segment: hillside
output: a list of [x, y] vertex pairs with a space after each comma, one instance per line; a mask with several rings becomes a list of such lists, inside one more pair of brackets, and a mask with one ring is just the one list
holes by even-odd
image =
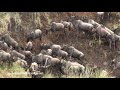
[[[39, 28], [43, 31], [44, 35], [43, 40], [42, 42], [36, 40], [34, 44], [35, 52], [38, 53], [39, 51], [39, 47], [37, 46], [41, 43], [44, 43], [51, 42], [62, 45], [65, 44], [73, 45], [74, 46], [85, 54], [85, 57], [90, 65], [95, 65], [104, 69], [109, 66], [109, 62], [114, 59], [114, 58], [119, 57], [118, 49], [114, 50], [110, 50], [108, 45], [107, 45], [103, 43], [99, 45], [98, 42], [99, 41], [94, 39], [90, 36], [86, 36], [85, 34], [81, 33], [79, 34], [79, 38], [77, 38], [78, 33], [73, 30], [69, 32], [68, 33], [68, 37], [66, 36], [61, 32], [53, 34], [45, 35], [45, 28], [50, 25], [51, 22], [53, 21], [60, 22], [60, 20], [67, 20], [71, 15], [80, 16], [78, 17], [84, 16], [87, 18], [97, 20], [96, 12], [33, 12], [0, 12], [0, 29], [1, 35], [4, 33], [9, 32], [13, 38], [23, 46], [26, 44], [26, 40], [24, 36], [27, 31], [35, 30], [35, 29]], [[118, 19], [120, 13], [114, 12], [112, 12], [113, 17], [109, 18], [111, 19], [104, 22], [106, 27], [110, 28], [112, 30], [117, 27], [119, 27]], [[118, 71], [112, 73], [113, 76], [120, 75]], [[107, 62], [108, 66], [105, 66], [104, 63]], [[109, 67], [108, 69], [110, 69]]]

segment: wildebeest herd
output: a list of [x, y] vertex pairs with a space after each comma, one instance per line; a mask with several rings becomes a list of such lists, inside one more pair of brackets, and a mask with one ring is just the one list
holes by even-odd
[[[5, 62], [8, 62], [10, 66], [12, 63], [13, 62], [17, 60], [17, 61], [25, 70], [29, 71], [29, 72], [33, 79], [34, 78], [42, 77], [47, 69], [52, 68], [56, 69], [57, 73], [59, 70], [60, 74], [67, 75], [72, 72], [73, 73], [80, 75], [81, 74], [85, 75], [87, 61], [83, 52], [75, 48], [74, 46], [70, 45], [64, 45], [66, 44], [60, 45], [56, 44], [51, 42], [52, 43], [41, 43], [40, 45], [41, 49], [39, 52], [39, 54], [32, 53], [33, 49], [33, 43], [35, 39], [39, 39], [41, 42], [43, 39], [43, 34], [42, 30], [38, 29], [35, 30], [30, 32], [29, 31], [26, 35], [25, 33], [26, 42], [26, 46], [22, 46], [16, 41], [12, 37], [9, 33], [7, 33], [1, 36], [0, 39], [0, 60], [1, 64]], [[105, 39], [105, 41], [109, 42], [109, 45], [110, 49], [114, 49], [117, 48], [117, 41], [118, 43], [120, 39], [120, 35], [115, 33], [114, 32], [103, 25], [98, 23], [95, 21], [91, 19], [88, 19], [87, 22], [81, 21], [83, 20], [78, 19], [74, 16], [72, 16], [66, 21], [61, 20], [60, 22], [52, 22], [50, 26], [51, 27], [46, 28], [46, 34], [47, 36], [50, 31], [53, 35], [55, 33], [53, 32], [63, 31], [63, 32], [66, 36], [68, 31], [69, 32], [72, 29], [76, 30], [79, 33], [84, 32], [92, 35], [99, 39], [97, 40]], [[119, 62], [116, 62], [115, 59], [111, 62], [115, 69], [118, 68], [120, 68], [120, 66]], [[103, 16], [104, 12], [98, 13], [97, 13], [99, 17], [103, 19]], [[75, 62], [69, 61], [72, 59], [76, 59], [80, 61], [81, 62]]]

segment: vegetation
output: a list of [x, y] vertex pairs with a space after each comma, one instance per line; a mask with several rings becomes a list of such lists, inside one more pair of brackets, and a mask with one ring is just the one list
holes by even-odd
[[[10, 67], [6, 64], [0, 65], [0, 78], [30, 78], [30, 76], [28, 74], [21, 66], [14, 62], [13, 64], [14, 65]], [[87, 68], [86, 73], [86, 75], [82, 76], [84, 75], [77, 76], [79, 75], [75, 75], [71, 73], [72, 74], [67, 76], [63, 75], [60, 77], [62, 78], [112, 78], [109, 74], [107, 70], [96, 70], [95, 73], [91, 73], [91, 68]], [[54, 75], [48, 71], [47, 71], [43, 77], [41, 78], [59, 78], [59, 77]]]
[[14, 62], [12, 66], [8, 66], [7, 64], [0, 65], [0, 78], [30, 78], [30, 76], [28, 76], [26, 71], [24, 70], [25, 69], [21, 67], [21, 66]]
[[[31, 12], [0, 12], [0, 34], [7, 32], [12, 33], [9, 30], [9, 23], [11, 27], [12, 32], [13, 31], [17, 31], [19, 26], [22, 26], [23, 29], [27, 31], [28, 30], [33, 30], [35, 28], [44, 28], [48, 26], [46, 25], [49, 25], [51, 21], [60, 21], [61, 19], [65, 20], [71, 15], [75, 15], [79, 16], [83, 15], [88, 17], [90, 15], [89, 19], [90, 18], [96, 19], [95, 13], [93, 12], [88, 13], [86, 12], [81, 12], [81, 15], [79, 11], [78, 13], [66, 12], [68, 13], [64, 12], [33, 12], [35, 13]], [[13, 64], [14, 65], [10, 67], [6, 64], [2, 65], [0, 65], [0, 78], [30, 78], [30, 76], [28, 76], [26, 71], [19, 65], [14, 62]], [[100, 70], [95, 71], [95, 73], [90, 73], [90, 69], [92, 68], [87, 67], [87, 74], [84, 76], [80, 75], [80, 76], [73, 75], [67, 76], [60, 76], [63, 78], [91, 78], [89, 77], [96, 78], [113, 78], [111, 77], [109, 72], [108, 69]], [[115, 28], [119, 27], [119, 20], [114, 19], [115, 17], [111, 19], [110, 24], [109, 22], [106, 26], [112, 30]], [[59, 77], [55, 76], [49, 72], [48, 72], [42, 77], [45, 78], [57, 78]], [[111, 13], [117, 17], [120, 17], [120, 13], [118, 12], [113, 12]], [[89, 47], [89, 56], [92, 60], [91, 52], [90, 50], [94, 50], [94, 48], [92, 46], [90, 49]], [[108, 52], [110, 51], [105, 51], [106, 56], [105, 58], [108, 59], [106, 57], [110, 56]], [[97, 54], [96, 52], [92, 51], [93, 54]], [[93, 43], [93, 44], [98, 41], [92, 41]], [[101, 50], [102, 52], [101, 48], [98, 47], [100, 51]], [[10, 19], [13, 18], [13, 21]], [[43, 41], [47, 41], [46, 39]], [[88, 53], [87, 51], [84, 53]], [[99, 57], [102, 57], [102, 53], [101, 56]], [[70, 41], [69, 39], [68, 41]], [[88, 48], [87, 46], [86, 48]], [[74, 39], [74, 36], [73, 37]], [[79, 46], [79, 43], [78, 44]]]

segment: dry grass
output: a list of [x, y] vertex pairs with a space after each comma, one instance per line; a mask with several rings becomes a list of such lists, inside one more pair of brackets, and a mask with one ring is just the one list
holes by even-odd
[[19, 67], [21, 66], [15, 63], [12, 64], [14, 65], [10, 67], [6, 64], [0, 65], [0, 78], [30, 78], [27, 74], [27, 72], [21, 67]]
[[[98, 70], [94, 72], [96, 73], [91, 73], [90, 69], [92, 68], [87, 68], [87, 72], [86, 75], [82, 75], [78, 76], [80, 75], [71, 74], [67, 76], [66, 75], [62, 75], [60, 78], [115, 78], [112, 76], [110, 76], [108, 70]], [[54, 75], [50, 73], [46, 73], [42, 78], [58, 78], [60, 77], [58, 76], [54, 76]]]
[[[72, 74], [65, 76], [67, 75], [61, 75], [60, 77], [58, 76], [53, 75], [50, 71], [47, 71], [42, 78], [112, 78], [114, 77], [110, 76], [108, 70], [105, 69], [105, 70], [100, 69], [102, 70], [96, 70], [93, 74], [93, 71], [91, 74], [91, 69], [92, 68], [88, 67], [87, 66], [86, 73], [85, 75], [79, 75], [81, 76], [77, 75], [73, 74], [75, 73], [70, 73]], [[14, 65], [10, 67], [9, 68], [7, 64], [0, 65], [0, 78], [30, 78], [32, 77], [28, 76], [27, 72], [24, 70], [25, 69], [21, 67], [21, 66], [14, 62], [13, 64]]]

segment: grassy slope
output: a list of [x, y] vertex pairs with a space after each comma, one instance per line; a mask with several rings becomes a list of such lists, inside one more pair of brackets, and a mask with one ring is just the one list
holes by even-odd
[[[17, 25], [21, 25], [24, 29], [28, 30], [32, 30], [32, 29], [40, 27], [41, 28], [46, 27], [48, 23], [49, 25], [52, 20], [55, 21], [60, 21], [61, 19], [61, 18], [65, 20], [71, 15], [79, 15], [77, 16], [85, 15], [90, 17], [91, 18], [96, 18], [93, 16], [95, 16], [94, 12], [92, 13], [82, 12], [80, 13], [82, 14], [78, 13], [73, 12], [75, 13], [70, 12], [66, 14], [65, 12], [61, 13], [53, 12], [54, 13], [47, 12], [43, 13], [39, 12], [35, 13], [24, 13], [20, 12], [22, 13], [14, 12], [15, 13], [7, 12], [0, 12], [0, 30], [1, 34], [8, 31], [8, 25], [10, 22], [10, 18], [12, 17]], [[30, 77], [25, 74], [10, 74], [15, 72], [18, 73], [16, 72], [22, 73], [26, 73], [23, 68], [22, 68], [18, 65], [14, 64], [13, 67], [7, 67], [6, 65], [0, 66], [0, 77], [3, 78], [27, 78], [25, 77], [29, 78]], [[94, 77], [107, 77], [105, 78], [109, 77], [107, 73], [106, 75], [106, 72], [102, 71], [101, 70], [99, 75], [95, 75]], [[43, 77], [45, 78], [47, 77], [51, 78], [49, 77], [55, 77], [51, 74], [47, 74]], [[114, 28], [120, 26], [118, 25], [120, 24], [116, 23], [112, 26], [114, 26]], [[114, 14], [119, 16], [120, 14], [120, 13], [114, 13]], [[75, 78], [77, 76], [69, 76], [67, 77], [71, 77]], [[108, 27], [112, 25], [110, 25], [112, 22], [109, 24], [108, 23]], [[86, 76], [86, 77], [90, 77], [88, 76], [90, 75]], [[33, 24], [34, 21], [34, 26]], [[112, 28], [111, 26], [110, 28]], [[65, 77], [64, 75], [63, 77]], [[65, 17], [62, 17], [63, 16]]]

